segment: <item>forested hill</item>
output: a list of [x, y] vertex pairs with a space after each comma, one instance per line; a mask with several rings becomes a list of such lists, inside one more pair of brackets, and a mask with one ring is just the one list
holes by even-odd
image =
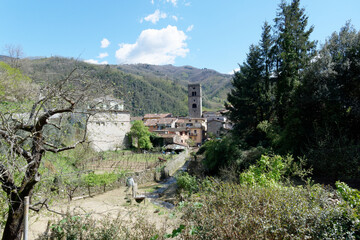
[[222, 74], [210, 69], [199, 69], [191, 66], [187, 66], [177, 67], [170, 65], [166, 65], [158, 66], [160, 65], [138, 64], [134, 64], [130, 65], [120, 65], [116, 67], [125, 72], [135, 74], [139, 74], [143, 76], [155, 77], [159, 78], [168, 79], [176, 83], [186, 87], [190, 83], [201, 83], [203, 92], [204, 108], [215, 109], [223, 108], [226, 97], [231, 87], [231, 75], [227, 74]]
[[190, 66], [176, 67], [171, 65], [159, 66], [143, 64], [129, 65], [95, 65], [66, 58], [56, 57], [49, 58], [29, 59], [22, 59], [20, 64], [23, 72], [31, 77], [36, 82], [48, 81], [52, 79], [63, 77], [72, 71], [75, 67], [82, 71], [86, 71], [93, 77], [112, 89], [114, 96], [125, 100], [125, 108], [134, 116], [140, 116], [146, 113], [160, 113], [169, 112], [178, 115], [186, 116], [188, 111], [187, 108], [187, 84], [196, 82], [202, 84], [204, 109], [215, 110], [223, 108], [227, 93], [230, 89], [231, 83], [231, 75], [221, 74], [213, 70], [205, 69], [198, 69]]

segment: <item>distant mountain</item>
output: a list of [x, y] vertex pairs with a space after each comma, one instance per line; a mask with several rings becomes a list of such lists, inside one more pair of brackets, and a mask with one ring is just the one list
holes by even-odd
[[0, 55], [0, 61], [8, 62], [9, 61], [12, 59], [11, 57], [3, 55]]
[[226, 97], [231, 87], [231, 80], [232, 76], [228, 74], [222, 74], [214, 70], [203, 68], [205, 69], [199, 69], [194, 67], [188, 66], [177, 67], [170, 65], [166, 65], [158, 66], [160, 65], [138, 64], [134, 64], [130, 65], [120, 65], [116, 68], [125, 72], [144, 76], [148, 75], [149, 76], [158, 77], [172, 80], [172, 81], [185, 87], [190, 83], [202, 83], [202, 88], [204, 101], [204, 107], [213, 110], [223, 108]]
[[186, 116], [188, 112], [187, 105], [187, 83], [201, 83], [203, 92], [203, 104], [205, 110], [217, 110], [223, 108], [227, 93], [230, 89], [231, 85], [231, 75], [221, 74], [213, 70], [205, 69], [199, 69], [189, 66], [177, 67], [170, 65], [161, 66], [144, 64], [124, 65], [95, 65], [77, 61], [73, 59], [58, 57], [47, 58], [25, 59], [21, 60], [21, 67], [24, 73], [30, 76], [35, 82], [39, 83], [58, 79], [65, 76], [72, 71], [75, 67], [82, 71], [87, 71], [92, 78], [100, 81], [111, 90], [114, 96], [125, 100], [125, 107], [134, 116], [140, 116], [146, 113], [162, 113], [169, 112], [175, 115]]

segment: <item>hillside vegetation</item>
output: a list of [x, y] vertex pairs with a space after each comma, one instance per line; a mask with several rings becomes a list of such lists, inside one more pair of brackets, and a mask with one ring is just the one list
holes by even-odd
[[[125, 108], [134, 116], [140, 116], [146, 113], [160, 113], [169, 112], [175, 115], [186, 116], [188, 111], [187, 108], [187, 83], [202, 83], [204, 109], [210, 110], [217, 110], [222, 108], [231, 84], [231, 76], [219, 73], [213, 70], [205, 69], [198, 69], [190, 66], [176, 67], [171, 65], [159, 66], [143, 64], [129, 65], [94, 65], [72, 59], [59, 57], [50, 57], [52, 58], [30, 59], [21, 59], [21, 70], [32, 79], [35, 83], [40, 84], [50, 81], [55, 81], [65, 76], [76, 67], [82, 72], [86, 71], [88, 76], [98, 80], [110, 91], [105, 94], [112, 94], [116, 97], [125, 100]], [[8, 61], [8, 58], [2, 57], [2, 61]]]

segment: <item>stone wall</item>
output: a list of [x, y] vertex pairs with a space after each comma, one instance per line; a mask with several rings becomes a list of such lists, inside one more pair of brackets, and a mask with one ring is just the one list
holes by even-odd
[[167, 163], [163, 170], [166, 178], [170, 176], [173, 176], [177, 170], [183, 166], [187, 160], [189, 156], [189, 150], [187, 149], [181, 153], [176, 157]]

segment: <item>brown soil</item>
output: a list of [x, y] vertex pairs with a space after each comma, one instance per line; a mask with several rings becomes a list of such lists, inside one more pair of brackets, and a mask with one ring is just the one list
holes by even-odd
[[[125, 187], [120, 188], [95, 196], [71, 201], [71, 202], [62, 201], [52, 205], [50, 209], [60, 212], [65, 213], [68, 211], [82, 214], [91, 213], [92, 218], [99, 219], [106, 217], [114, 217], [121, 216], [122, 219], [126, 220], [130, 219], [130, 216], [134, 214], [140, 214], [143, 216], [147, 216], [147, 218], [159, 228], [160, 228], [167, 222], [170, 211], [150, 203], [150, 199], [145, 199], [145, 203], [143, 202], [139, 204], [132, 200], [130, 205], [126, 199]], [[43, 210], [39, 213], [32, 213], [30, 216], [29, 239], [35, 239], [39, 234], [44, 233], [49, 221], [54, 222], [62, 216], [52, 213], [46, 210]], [[144, 194], [144, 188], [153, 187], [155, 183], [139, 186], [138, 194]]]

